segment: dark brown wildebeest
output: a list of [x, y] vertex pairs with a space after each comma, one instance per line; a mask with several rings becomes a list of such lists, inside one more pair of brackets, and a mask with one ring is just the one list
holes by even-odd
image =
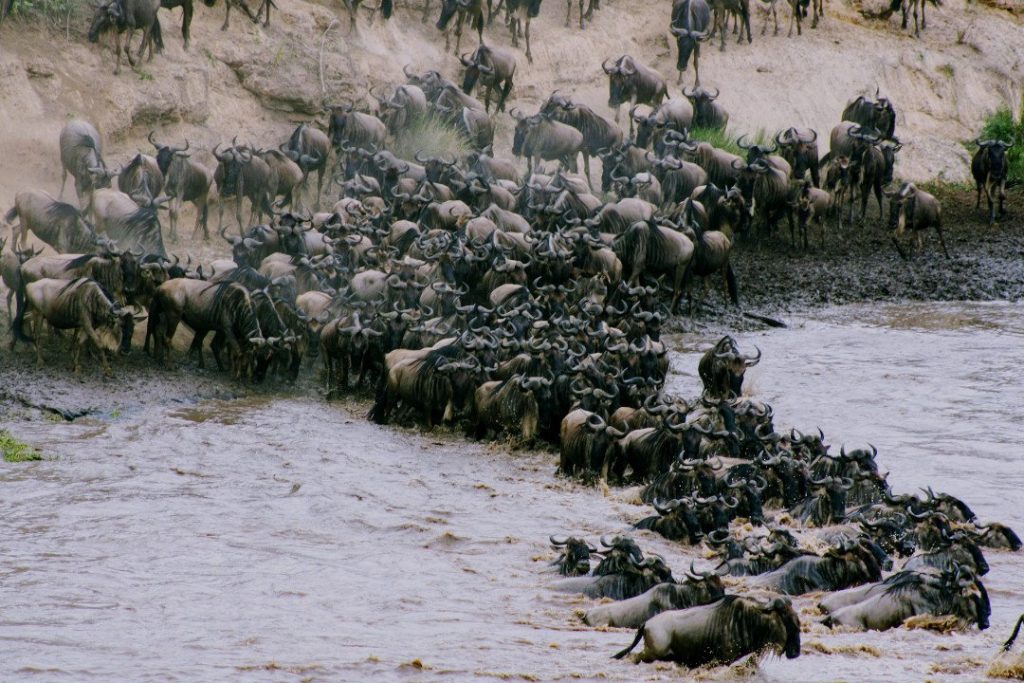
[[[98, 42], [100, 35], [110, 30], [115, 31], [115, 52], [116, 60], [115, 75], [120, 73], [121, 63], [121, 33], [127, 31], [124, 51], [131, 66], [135, 66], [137, 60], [141, 60], [144, 51], [149, 47], [149, 58], [152, 59], [154, 40], [154, 33], [159, 31], [157, 20], [157, 13], [160, 7], [160, 0], [106, 0], [96, 7], [87, 39], [93, 43]], [[131, 40], [137, 28], [142, 30], [142, 38], [136, 55], [133, 60], [130, 47]]]
[[711, 27], [711, 12], [706, 0], [674, 0], [672, 9], [670, 31], [676, 38], [678, 53], [677, 64], [678, 78], [677, 82], [681, 83], [683, 74], [687, 67], [691, 53], [694, 59], [695, 87], [700, 85], [699, 67], [700, 45], [708, 37]]
[[513, 86], [513, 78], [516, 68], [515, 56], [504, 50], [482, 45], [467, 58], [463, 54], [459, 58], [466, 70], [462, 90], [467, 94], [471, 94], [478, 80], [485, 92], [484, 97], [485, 111], [489, 112], [492, 94], [497, 93], [496, 111], [504, 111], [506, 100]]
[[271, 215], [274, 195], [278, 187], [278, 179], [273, 169], [249, 147], [233, 145], [222, 152], [217, 144], [212, 152], [219, 163], [214, 175], [221, 200], [218, 207], [218, 230], [223, 224], [224, 199], [235, 197], [235, 212], [240, 234], [246, 230], [242, 220], [242, 200], [248, 198], [251, 204], [250, 225], [262, 220], [264, 215]]
[[[609, 65], [610, 60], [603, 61], [602, 66], [609, 79], [609, 95], [608, 106], [615, 111], [615, 122], [619, 122], [619, 112], [622, 104], [629, 103], [632, 107], [638, 104], [646, 104], [656, 108], [667, 96], [667, 87], [663, 78], [654, 70], [639, 62], [629, 55], [623, 55]], [[630, 132], [632, 135], [632, 119]]]
[[978, 148], [972, 160], [972, 174], [976, 183], [976, 209], [980, 208], [980, 200], [983, 190], [987, 199], [989, 212], [989, 226], [994, 225], [996, 218], [995, 199], [998, 198], [999, 216], [1005, 215], [1004, 203], [1006, 195], [1006, 186], [1008, 171], [1008, 165], [1006, 153], [1013, 145], [1013, 141], [1007, 142], [999, 140], [984, 140], [979, 139], [974, 140]]
[[208, 223], [208, 204], [209, 194], [214, 178], [214, 173], [204, 165], [190, 158], [189, 143], [187, 138], [183, 147], [173, 147], [162, 145], [155, 141], [151, 131], [148, 138], [157, 150], [156, 160], [161, 171], [165, 174], [165, 192], [171, 199], [169, 204], [170, 214], [170, 239], [177, 242], [177, 220], [183, 202], [190, 202], [196, 207], [196, 221], [192, 236], [194, 240], [201, 224], [205, 239], [209, 240]]
[[705, 394], [712, 399], [732, 399], [740, 396], [742, 392], [742, 384], [746, 370], [759, 362], [762, 354], [758, 349], [755, 355], [741, 355], [733, 337], [726, 336], [719, 340], [713, 347], [703, 354], [698, 367], [698, 372], [703, 384]]

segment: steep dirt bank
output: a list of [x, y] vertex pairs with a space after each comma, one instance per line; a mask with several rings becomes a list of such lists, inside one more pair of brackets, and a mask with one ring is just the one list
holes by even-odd
[[[431, 23], [420, 24], [420, 2], [400, 6], [390, 23], [368, 26], [363, 14], [358, 34], [348, 35], [347, 19], [334, 3], [316, 4], [292, 0], [274, 14], [270, 28], [257, 27], [237, 16], [228, 32], [220, 32], [221, 8], [197, 7], [191, 52], [184, 52], [178, 32], [179, 12], [162, 13], [167, 50], [139, 69], [113, 76], [111, 52], [85, 42], [83, 25], [66, 40], [64, 34], [29, 23], [7, 22], [0, 38], [0, 114], [5, 122], [0, 141], [0, 203], [7, 204], [22, 187], [60, 188], [56, 141], [61, 124], [71, 116], [83, 116], [95, 122], [106, 137], [109, 156], [118, 161], [147, 146], [145, 135], [154, 127], [163, 138], [189, 137], [197, 148], [207, 149], [235, 135], [262, 145], [281, 140], [295, 121], [315, 118], [323, 101], [364, 97], [370, 85], [399, 82], [404, 63], [457, 75], [458, 64]], [[703, 82], [720, 89], [736, 131], [772, 130], [795, 124], [815, 127], [826, 136], [848, 99], [878, 86], [894, 100], [899, 111], [898, 130], [907, 144], [898, 169], [905, 178], [965, 178], [967, 156], [959, 141], [972, 137], [986, 113], [1002, 105], [1019, 105], [1024, 65], [1021, 18], [1012, 13], [957, 0], [931, 11], [929, 27], [919, 40], [899, 30], [897, 21], [866, 20], [859, 12], [878, 10], [879, 0], [828, 3], [824, 23], [800, 37], [762, 36], [763, 6], [754, 2], [754, 44], [737, 46], [730, 38], [724, 54], [708, 43], [702, 63]], [[535, 64], [521, 57], [512, 102], [528, 109], [557, 87], [606, 112], [606, 80], [600, 69], [601, 59], [628, 52], [655, 66], [674, 83], [675, 49], [666, 32], [668, 4], [639, 4], [607, 0], [586, 31], [564, 27], [564, 4], [548, 1], [532, 28]], [[509, 45], [508, 33], [497, 20], [485, 35], [491, 44]], [[499, 153], [508, 153], [509, 116], [498, 116]], [[467, 30], [464, 50], [476, 44]]]

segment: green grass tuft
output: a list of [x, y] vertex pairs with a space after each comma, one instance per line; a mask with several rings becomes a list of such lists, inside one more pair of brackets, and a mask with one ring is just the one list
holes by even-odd
[[[1012, 111], [1008, 108], [1001, 108], [988, 118], [979, 136], [982, 139], [998, 139], [1014, 142], [1014, 146], [1007, 151], [1008, 166], [1008, 181], [1015, 184], [1024, 183], [1024, 120], [1015, 120]], [[977, 148], [972, 144], [968, 144], [968, 149], [974, 152]]]
[[412, 160], [418, 151], [421, 155], [443, 158], [449, 158], [453, 155], [460, 160], [471, 152], [472, 148], [461, 132], [448, 122], [436, 116], [427, 116], [413, 122], [397, 136], [390, 148], [393, 153], [400, 158]]
[[37, 461], [42, 459], [42, 455], [28, 444], [17, 439], [6, 429], [0, 429], [0, 451], [5, 462], [14, 463], [32, 461]]
[[746, 158], [746, 151], [737, 144], [740, 138], [746, 135], [745, 144], [771, 145], [774, 141], [774, 135], [764, 129], [759, 129], [752, 133], [745, 133], [735, 134], [727, 130], [703, 128], [698, 127], [690, 130], [690, 139], [703, 141], [736, 155]]

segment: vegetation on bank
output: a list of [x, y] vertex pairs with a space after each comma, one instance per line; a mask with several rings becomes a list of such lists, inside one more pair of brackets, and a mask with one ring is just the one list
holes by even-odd
[[84, 16], [90, 5], [79, 0], [14, 0], [10, 10], [10, 17], [18, 17], [30, 20], [42, 20], [62, 29], [69, 30], [81, 23], [80, 19]]
[[400, 133], [388, 148], [399, 158], [413, 160], [416, 155], [449, 159], [453, 156], [458, 159], [463, 159], [473, 150], [461, 131], [440, 117], [429, 115], [417, 120]]
[[[998, 139], [1015, 143], [1007, 152], [1007, 157], [1009, 165], [1008, 182], [1015, 184], [1024, 183], [1024, 111], [1022, 111], [1022, 116], [1015, 119], [1013, 112], [1009, 107], [1003, 107], [998, 110], [987, 119], [979, 137], [984, 140], [991, 139]], [[1024, 100], [1022, 101], [1022, 110], [1024, 110]], [[968, 145], [973, 151], [974, 145]]]
[[28, 444], [16, 438], [6, 429], [0, 429], [0, 451], [5, 462], [14, 463], [32, 461], [37, 461], [42, 459], [42, 455]]

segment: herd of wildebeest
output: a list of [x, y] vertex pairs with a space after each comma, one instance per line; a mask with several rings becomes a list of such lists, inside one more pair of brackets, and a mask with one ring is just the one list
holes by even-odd
[[[78, 203], [66, 203], [41, 190], [23, 189], [4, 218], [11, 231], [0, 257], [15, 348], [31, 342], [41, 363], [48, 329], [66, 337], [77, 373], [85, 347], [109, 371], [108, 352], [130, 353], [137, 322], [146, 320], [145, 350], [163, 367], [171, 362], [172, 340], [182, 322], [193, 332], [190, 352], [203, 368], [207, 335], [217, 366], [240, 381], [297, 380], [304, 360], [321, 358], [326, 399], [361, 390], [373, 392], [372, 420], [447, 424], [480, 438], [502, 433], [527, 446], [539, 441], [560, 448], [559, 473], [589, 483], [638, 486], [655, 513], [634, 525], [686, 546], [707, 547], [719, 556], [710, 569], [690, 568], [678, 582], [666, 562], [624, 535], [601, 539], [600, 550], [578, 537], [552, 538], [563, 578], [554, 589], [614, 600], [586, 611], [586, 624], [639, 629], [626, 654], [644, 640], [641, 660], [670, 659], [689, 666], [727, 662], [770, 648], [794, 658], [800, 651], [800, 619], [787, 597], [819, 591], [823, 624], [864, 629], [890, 629], [915, 616], [947, 617], [963, 627], [987, 628], [991, 607], [981, 579], [988, 569], [981, 547], [1020, 550], [1020, 538], [1001, 523], [981, 524], [966, 504], [946, 494], [894, 495], [870, 448], [832, 453], [823, 433], [777, 432], [771, 407], [741, 392], [745, 370], [760, 361], [726, 336], [700, 359], [700, 398], [688, 401], [664, 392], [669, 359], [660, 331], [670, 316], [695, 308], [694, 279], [721, 278], [733, 305], [740, 293], [729, 255], [736, 241], [776, 240], [775, 225], [787, 219], [793, 244], [807, 249], [809, 225], [864, 223], [872, 195], [896, 237], [935, 228], [945, 251], [937, 199], [908, 182], [892, 186], [898, 150], [895, 106], [879, 94], [850, 101], [820, 158], [817, 132], [793, 127], [757, 144], [740, 139], [743, 157], [690, 137], [693, 129], [724, 129], [729, 117], [714, 91], [696, 85], [671, 98], [661, 76], [629, 55], [604, 61], [615, 121], [557, 91], [532, 116], [510, 108], [516, 123], [512, 151], [524, 166], [495, 156], [491, 107], [504, 112], [516, 66], [513, 54], [482, 44], [466, 57], [462, 87], [436, 71], [412, 72], [369, 112], [344, 103], [325, 107], [326, 125], [302, 124], [283, 142], [264, 148], [235, 139], [212, 149], [215, 169], [198, 161], [188, 140], [173, 145], [150, 132], [154, 155], [141, 152], [116, 169], [107, 165], [99, 132], [85, 120], [70, 121], [60, 133], [61, 198], [71, 175]], [[160, 214], [168, 210], [169, 239], [176, 241], [183, 203], [195, 206], [194, 236], [207, 238], [210, 206], [217, 206], [219, 235], [231, 246], [232, 257], [203, 264], [168, 256]], [[973, 170], [990, 226], [1002, 211], [1010, 140], [978, 140]], [[387, 149], [396, 136], [426, 121], [459, 130], [472, 152], [461, 158], [421, 154], [404, 160]], [[458, 0], [443, 0], [443, 11], [478, 11]], [[617, 125], [619, 107], [629, 104], [629, 131]], [[29, 247], [30, 232], [55, 253]], [[600, 178], [591, 179], [590, 160], [601, 160]], [[476, 83], [486, 91], [482, 103], [471, 94]]]

